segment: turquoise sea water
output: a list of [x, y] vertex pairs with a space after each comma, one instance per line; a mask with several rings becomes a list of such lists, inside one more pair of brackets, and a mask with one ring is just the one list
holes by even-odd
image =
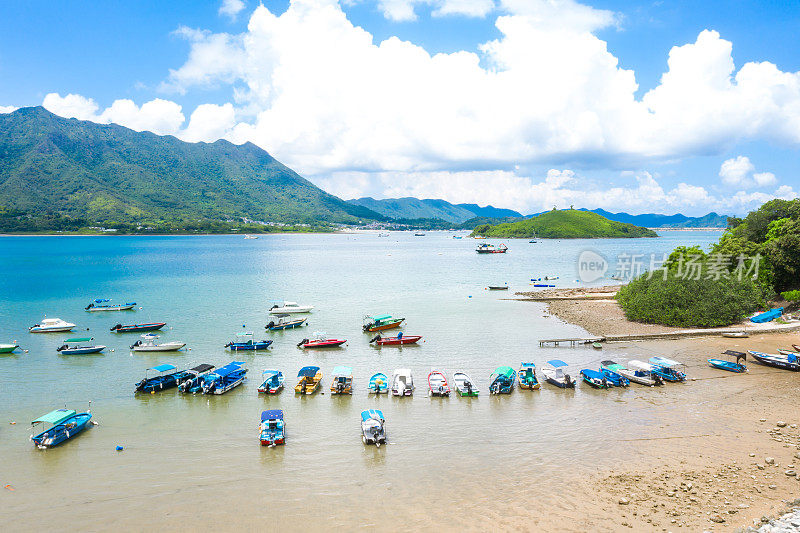
[[[593, 436], [618, 417], [622, 403], [658, 393], [644, 388], [603, 392], [589, 390], [563, 391], [544, 385], [542, 390], [492, 398], [487, 394], [488, 376], [497, 366], [560, 358], [580, 369], [608, 356], [588, 349], [539, 349], [538, 338], [582, 336], [585, 331], [545, 315], [543, 304], [507, 300], [518, 290], [530, 290], [529, 278], [557, 274], [559, 286], [576, 286], [576, 260], [581, 251], [591, 248], [611, 259], [619, 254], [662, 254], [681, 244], [709, 246], [720, 232], [663, 232], [659, 239], [549, 241], [509, 240], [509, 254], [477, 255], [472, 239], [454, 240], [449, 232], [429, 232], [424, 238], [397, 232], [384, 239], [374, 234], [276, 235], [248, 241], [239, 236], [158, 237], [0, 237], [0, 342], [18, 341], [24, 351], [0, 356], [0, 483], [17, 488], [0, 495], [0, 516], [25, 529], [24, 515], [48, 516], [80, 504], [75, 526], [91, 529], [100, 521], [113, 520], [122, 530], [167, 523], [171, 529], [198, 516], [189, 511], [219, 504], [219, 513], [210, 513], [208, 524], [257, 525], [276, 505], [282, 509], [281, 525], [296, 525], [303, 517], [319, 515], [335, 526], [346, 527], [354, 510], [369, 503], [386, 512], [427, 504], [429, 498], [443, 505], [466, 506], [451, 493], [454, 484], [463, 491], [481, 493], [488, 483], [498, 499], [513, 493], [505, 481], [510, 469], [526, 468], [547, 480], [559, 479], [563, 472], [548, 459], [556, 452], [563, 461], [575, 461], [602, 448]], [[184, 396], [174, 391], [134, 396], [133, 387], [148, 367], [167, 362], [185, 367], [208, 362], [219, 366], [235, 359], [247, 362], [249, 382], [224, 396]], [[56, 407], [85, 409], [89, 400], [98, 425], [59, 448], [41, 452], [30, 443], [28, 421]], [[363, 315], [385, 313], [406, 318], [405, 334], [424, 336], [420, 346], [374, 349], [360, 328]], [[181, 340], [191, 349], [174, 354], [133, 355], [128, 348], [139, 335], [108, 332], [115, 323], [167, 321], [161, 340]], [[78, 324], [72, 336], [86, 335], [109, 347], [101, 356], [61, 356], [55, 350], [69, 334], [28, 334], [27, 328], [47, 315]], [[482, 392], [478, 399], [427, 398], [425, 378], [431, 368], [469, 373]], [[365, 390], [370, 374], [411, 367], [417, 387], [414, 398], [370, 397]], [[284, 299], [316, 306], [303, 329], [270, 333], [264, 329], [273, 300]], [[257, 441], [260, 411], [277, 407], [286, 411], [288, 442], [285, 448], [261, 449]], [[384, 410], [390, 445], [378, 449], [361, 445], [359, 412], [370, 407]], [[323, 368], [323, 394], [297, 398], [292, 390], [298, 369], [310, 363]], [[245, 331], [276, 341], [269, 352], [230, 354], [222, 346], [237, 333]], [[303, 352], [294, 345], [316, 330], [349, 340], [343, 349]], [[351, 398], [327, 395], [334, 365], [353, 366], [355, 392]], [[256, 393], [262, 369], [277, 368], [287, 376], [287, 391], [267, 398]], [[82, 310], [94, 297], [138, 302], [135, 312], [89, 313]], [[509, 293], [483, 290], [488, 284], [509, 283]], [[427, 526], [426, 513], [417, 513], [410, 525]]]

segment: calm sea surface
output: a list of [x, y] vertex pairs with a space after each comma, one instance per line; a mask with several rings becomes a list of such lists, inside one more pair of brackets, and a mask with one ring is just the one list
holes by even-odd
[[[248, 241], [239, 236], [159, 237], [0, 237], [0, 342], [18, 341], [24, 351], [0, 357], [0, 484], [14, 488], [0, 491], [0, 518], [16, 528], [35, 528], [67, 512], [71, 529], [122, 529], [247, 526], [376, 527], [391, 513], [403, 513], [408, 528], [436, 524], [433, 508], [451, 511], [449, 526], [470, 529], [498, 525], [532, 500], [556, 507], [569, 489], [570, 465], [603, 465], [614, 458], [612, 445], [597, 437], [624, 423], [628, 432], [644, 434], [654, 421], [637, 418], [634, 406], [661, 393], [641, 387], [603, 392], [580, 387], [566, 392], [544, 384], [541, 391], [489, 397], [488, 378], [495, 367], [560, 358], [579, 369], [624, 354], [580, 348], [538, 348], [537, 339], [586, 335], [581, 329], [545, 316], [542, 304], [505, 300], [517, 290], [530, 290], [529, 278], [557, 274], [559, 286], [576, 286], [576, 261], [581, 250], [592, 249], [612, 260], [619, 254], [662, 254], [681, 244], [707, 246], [718, 239], [720, 232], [673, 231], [657, 239], [505, 241], [511, 250], [505, 255], [477, 255], [472, 239], [455, 240], [451, 233], [431, 232], [421, 238], [409, 233], [270, 236]], [[134, 396], [133, 387], [147, 368], [161, 363], [222, 365], [232, 360], [246, 361], [250, 380], [224, 396], [186, 396], [174, 391]], [[97, 425], [63, 446], [42, 452], [29, 443], [29, 421], [54, 408], [86, 409], [89, 401]], [[161, 339], [185, 341], [190, 349], [177, 354], [133, 355], [128, 348], [139, 335], [109, 333], [115, 323], [167, 321]], [[374, 349], [360, 328], [363, 315], [381, 313], [407, 317], [404, 333], [424, 336], [420, 346]], [[27, 328], [47, 315], [78, 324], [72, 336], [88, 335], [110, 348], [100, 356], [62, 356], [55, 351], [68, 334], [28, 334]], [[482, 391], [478, 399], [426, 397], [426, 376], [432, 367], [469, 373]], [[370, 397], [365, 390], [370, 374], [411, 367], [418, 390], [412, 398]], [[271, 302], [284, 299], [315, 306], [305, 328], [283, 332], [265, 332]], [[259, 412], [276, 407], [286, 411], [288, 445], [270, 450], [258, 445]], [[359, 412], [367, 407], [384, 410], [390, 444], [379, 449], [361, 445]], [[292, 390], [299, 367], [313, 364], [323, 368], [325, 394], [297, 398]], [[222, 346], [243, 330], [275, 341], [269, 352], [230, 354]], [[316, 330], [349, 340], [343, 349], [303, 352], [294, 345]], [[353, 367], [355, 391], [352, 397], [329, 396], [330, 372], [336, 364]], [[264, 368], [279, 368], [287, 377], [287, 391], [269, 398], [255, 392]], [[135, 312], [89, 313], [82, 309], [95, 297], [138, 302]], [[508, 282], [510, 292], [486, 292], [484, 286]]]

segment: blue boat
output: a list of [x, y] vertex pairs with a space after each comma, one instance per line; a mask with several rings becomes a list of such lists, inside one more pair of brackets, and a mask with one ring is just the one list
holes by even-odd
[[96, 299], [84, 308], [87, 311], [93, 312], [100, 311], [124, 311], [133, 309], [137, 302], [127, 302], [123, 304], [110, 304], [110, 299]]
[[740, 358], [745, 360], [746, 354], [742, 352], [735, 352], [730, 350], [723, 353], [737, 357], [735, 362], [712, 358], [708, 359], [708, 363], [713, 367], [719, 369], [739, 373], [747, 372], [747, 367], [743, 364], [739, 363]]
[[236, 361], [232, 362], [207, 374], [202, 377], [202, 392], [205, 394], [215, 394], [220, 395], [225, 393], [242, 384], [246, 377], [247, 369], [243, 368], [244, 362]]
[[662, 357], [657, 356], [649, 358], [649, 361], [653, 367], [652, 372], [660, 377], [664, 380], [670, 382], [682, 382], [686, 380], [686, 373], [678, 369], [684, 366], [682, 363]]
[[368, 386], [368, 392], [370, 393], [379, 394], [388, 393], [389, 387], [389, 380], [387, 376], [383, 373], [377, 373], [372, 375], [369, 381]]
[[145, 378], [135, 385], [135, 392], [153, 393], [170, 388], [176, 387], [181, 379], [183, 379], [189, 374], [185, 371], [178, 371], [176, 366], [169, 364], [164, 364], [149, 368], [145, 371]]
[[305, 324], [307, 318], [293, 318], [292, 315], [286, 314], [276, 314], [277, 321], [272, 320], [264, 327], [271, 331], [276, 331], [296, 328]]
[[276, 394], [282, 390], [284, 385], [284, 375], [278, 370], [267, 369], [262, 372], [263, 383], [257, 389], [259, 393]]
[[611, 385], [602, 372], [590, 369], [581, 369], [580, 374], [584, 382], [597, 389], [608, 389]]
[[754, 323], [763, 323], [768, 322], [780, 317], [783, 312], [783, 307], [779, 308], [775, 308], [750, 318], [750, 321]]
[[789, 353], [785, 355], [779, 354], [769, 354], [752, 350], [747, 352], [758, 362], [765, 365], [788, 370], [795, 371], [800, 371], [800, 362], [794, 353]]
[[630, 375], [631, 371], [627, 370], [624, 366], [618, 364], [614, 361], [610, 360], [601, 361], [600, 371], [609, 383], [617, 387], [628, 387], [630, 384], [630, 380], [626, 377], [620, 374], [620, 372], [624, 372]]
[[189, 369], [185, 373], [186, 375], [178, 380], [178, 388], [180, 392], [192, 393], [200, 391], [203, 376], [211, 372], [216, 366], [209, 364], [202, 364]]
[[75, 436], [83, 430], [92, 417], [91, 413], [77, 413], [73, 410], [63, 409], [57, 409], [38, 418], [31, 423], [32, 427], [40, 424], [44, 424], [50, 428], [34, 436], [31, 436], [31, 440], [41, 449], [56, 446], [65, 441]]
[[96, 345], [88, 344], [94, 339], [90, 337], [84, 337], [80, 338], [71, 338], [65, 340], [63, 345], [56, 349], [61, 355], [80, 355], [93, 354], [101, 352], [107, 347], [103, 345]]
[[260, 441], [262, 445], [268, 446], [283, 445], [286, 439], [285, 430], [284, 414], [281, 409], [263, 411], [261, 415], [260, 436]]
[[490, 394], [510, 394], [513, 390], [516, 376], [516, 372], [510, 366], [498, 367], [490, 376], [490, 383], [489, 388]]
[[233, 351], [241, 351], [264, 350], [268, 349], [273, 342], [272, 340], [268, 340], [254, 341], [254, 333], [245, 333], [237, 334], [235, 338], [224, 346]]
[[386, 442], [385, 419], [382, 411], [374, 409], [370, 409], [361, 412], [362, 440], [363, 444], [374, 444], [379, 447], [381, 444]]

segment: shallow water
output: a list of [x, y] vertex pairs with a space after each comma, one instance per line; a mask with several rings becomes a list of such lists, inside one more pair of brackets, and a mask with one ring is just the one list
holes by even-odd
[[[429, 513], [434, 506], [452, 511], [447, 525], [467, 529], [514, 525], [513, 516], [528, 516], [530, 501], [556, 510], [568, 506], [576, 466], [588, 471], [613, 462], [630, 447], [610, 435], [643, 436], [660, 421], [649, 419], [647, 406], [661, 401], [664, 391], [641, 387], [603, 392], [582, 387], [566, 392], [543, 384], [542, 390], [495, 397], [487, 395], [488, 376], [497, 366], [561, 358], [578, 369], [625, 354], [583, 348], [538, 348], [539, 338], [583, 336], [585, 331], [544, 315], [543, 304], [507, 300], [517, 290], [529, 290], [529, 278], [557, 274], [559, 287], [575, 285], [577, 255], [587, 247], [611, 257], [621, 253], [662, 254], [680, 244], [705, 246], [719, 238], [719, 232], [666, 232], [658, 239], [571, 241], [507, 241], [509, 254], [484, 256], [474, 253], [475, 240], [454, 240], [448, 232], [430, 232], [423, 238], [400, 232], [383, 239], [374, 234], [278, 235], [247, 241], [238, 236], [168, 237], [0, 237], [0, 343], [16, 339], [26, 351], [0, 357], [0, 483], [15, 488], [0, 492], [0, 516], [16, 528], [35, 528], [25, 518], [50, 519], [79, 505], [72, 528], [92, 529], [196, 526], [200, 528], [266, 525], [319, 528], [321, 518], [327, 526], [371, 528], [383, 523], [380, 514], [404, 512], [409, 528], [438, 523]], [[148, 367], [167, 362], [186, 367], [205, 362], [221, 365], [235, 359], [247, 362], [250, 380], [224, 396], [184, 396], [174, 391], [134, 396], [131, 390]], [[28, 421], [56, 407], [85, 408], [89, 400], [98, 425], [60, 447], [42, 452], [30, 445]], [[115, 323], [166, 321], [162, 339], [186, 341], [191, 350], [174, 354], [131, 355], [128, 348], [139, 336], [108, 332]], [[26, 328], [46, 315], [78, 323], [74, 335], [90, 335], [110, 348], [101, 356], [61, 356], [54, 351], [69, 334], [28, 334]], [[374, 349], [359, 328], [363, 315], [376, 313], [407, 317], [404, 333], [424, 335], [420, 346]], [[434, 366], [448, 374], [465, 370], [482, 389], [479, 399], [426, 397], [425, 375]], [[272, 301], [284, 298], [317, 306], [304, 329], [270, 333], [263, 330]], [[418, 388], [413, 398], [369, 397], [365, 389], [370, 374], [411, 367]], [[272, 449], [260, 448], [257, 438], [260, 411], [283, 408], [287, 424], [287, 446]], [[378, 449], [361, 445], [359, 412], [380, 407], [386, 416], [389, 444]], [[291, 389], [299, 368], [310, 363], [322, 367], [325, 394], [297, 398]], [[222, 347], [235, 333], [244, 331], [276, 340], [270, 352], [229, 354]], [[327, 390], [334, 365], [353, 366], [355, 391], [352, 397], [329, 396]], [[344, 349], [305, 352], [294, 345], [315, 331], [349, 339]], [[270, 398], [255, 393], [263, 368], [278, 368], [286, 374], [288, 390]], [[137, 302], [140, 310], [118, 313], [86, 313], [82, 308], [98, 296]], [[510, 284], [510, 292], [485, 291], [486, 284]], [[369, 505], [378, 515], [362, 512]]]

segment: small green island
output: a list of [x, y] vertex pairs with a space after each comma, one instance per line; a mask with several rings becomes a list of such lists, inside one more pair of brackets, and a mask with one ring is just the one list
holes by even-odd
[[560, 210], [554, 209], [550, 211], [528, 219], [492, 225], [488, 224], [478, 225], [469, 236], [480, 236], [490, 238], [546, 238], [567, 239], [590, 238], [630, 238], [657, 237], [657, 233], [650, 229], [627, 223], [613, 221], [598, 214], [588, 211], [570, 209]]

